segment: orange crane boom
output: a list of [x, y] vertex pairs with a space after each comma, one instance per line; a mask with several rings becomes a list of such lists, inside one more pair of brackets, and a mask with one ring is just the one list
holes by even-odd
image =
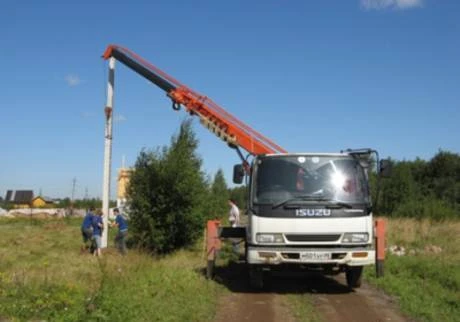
[[238, 148], [242, 148], [252, 155], [286, 153], [287, 151], [240, 120], [236, 118], [206, 96], [201, 95], [181, 83], [127, 48], [116, 45], [109, 45], [102, 57], [106, 60], [112, 57], [121, 62], [128, 67], [164, 90], [172, 100], [173, 104], [173, 109], [178, 110], [183, 105], [188, 113], [199, 117], [201, 124], [207, 128], [213, 133], [238, 151], [239, 155], [243, 158]]

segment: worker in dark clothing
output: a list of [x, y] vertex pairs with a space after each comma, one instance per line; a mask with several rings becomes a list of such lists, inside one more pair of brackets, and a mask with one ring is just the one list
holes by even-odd
[[102, 211], [98, 209], [99, 210], [95, 213], [97, 214], [93, 216], [92, 224], [93, 228], [93, 234], [96, 246], [94, 253], [93, 251], [94, 256], [101, 256], [102, 241], [103, 223], [102, 215]]
[[114, 208], [113, 212], [115, 216], [115, 220], [111, 226], [118, 227], [118, 232], [115, 238], [115, 242], [116, 246], [121, 254], [124, 255], [126, 254], [126, 239], [128, 232], [128, 225], [126, 220], [124, 216], [119, 212], [118, 208]]
[[94, 213], [94, 207], [90, 207], [83, 220], [81, 227], [81, 231], [83, 242], [83, 246], [82, 244], [81, 251], [82, 253], [88, 250], [90, 250], [92, 242], [93, 233], [92, 224]]

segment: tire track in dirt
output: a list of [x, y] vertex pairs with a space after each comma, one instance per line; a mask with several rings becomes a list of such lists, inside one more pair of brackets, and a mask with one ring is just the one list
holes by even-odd
[[[389, 321], [394, 322], [412, 321], [399, 312], [398, 306], [390, 297], [368, 285], [364, 283], [361, 288], [351, 291], [347, 289], [344, 274], [333, 277], [318, 276], [313, 282], [310, 282], [310, 290], [313, 294], [314, 304], [324, 321], [329, 321], [334, 322], [343, 321], [366, 322], [370, 321], [375, 322], [385, 322]], [[344, 292], [338, 292], [340, 289]], [[332, 290], [338, 290], [333, 293]]]
[[222, 284], [228, 288], [232, 293], [221, 298], [218, 311], [214, 322], [240, 321], [263, 322], [273, 322], [277, 321], [290, 322], [296, 322], [292, 316], [288, 305], [282, 295], [269, 291], [256, 291], [251, 288], [248, 283], [248, 273], [244, 262], [240, 262], [236, 263], [232, 262], [228, 267], [220, 267], [216, 268], [216, 272], [215, 281]]
[[220, 306], [221, 308], [214, 322], [240, 321], [263, 322], [272, 322], [276, 321], [291, 322], [295, 322], [287, 306], [279, 295], [271, 293], [232, 293], [232, 294], [223, 298]]
[[216, 269], [216, 282], [220, 283], [227, 287], [232, 293], [221, 299], [215, 322], [243, 321], [260, 322], [280, 321], [287, 322], [296, 322], [295, 315], [291, 312], [285, 295], [290, 294], [310, 294], [313, 301], [313, 305], [322, 321], [379, 322], [395, 322], [412, 321], [399, 312], [396, 303], [382, 292], [364, 284], [361, 288], [354, 291], [348, 290], [343, 274], [333, 277], [326, 277], [319, 274], [305, 273], [299, 274], [287, 273], [273, 274], [268, 280], [268, 285], [263, 291], [257, 292], [248, 286], [246, 265], [241, 261], [240, 263], [233, 263], [227, 267]]

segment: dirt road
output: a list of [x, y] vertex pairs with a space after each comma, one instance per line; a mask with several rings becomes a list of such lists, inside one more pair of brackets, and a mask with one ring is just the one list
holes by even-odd
[[375, 322], [389, 321], [394, 322], [411, 321], [399, 313], [395, 303], [388, 296], [366, 284], [356, 291], [350, 291], [345, 285], [343, 274], [336, 277], [326, 277], [316, 274], [304, 274], [295, 276], [277, 275], [271, 277], [269, 285], [262, 292], [255, 292], [248, 286], [246, 269], [244, 263], [233, 263], [231, 266], [216, 270], [216, 281], [226, 286], [232, 292], [221, 300], [220, 307], [215, 322], [243, 321], [260, 322], [278, 321], [289, 322], [294, 322], [299, 320], [293, 313], [287, 300], [287, 294], [308, 294], [313, 301], [314, 308], [320, 321]]

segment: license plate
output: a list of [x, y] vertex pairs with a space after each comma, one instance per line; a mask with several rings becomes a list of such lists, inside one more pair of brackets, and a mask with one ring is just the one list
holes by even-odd
[[331, 253], [323, 252], [303, 252], [305, 253], [301, 253], [301, 259], [302, 261], [311, 262], [315, 262], [326, 261], [331, 259]]

